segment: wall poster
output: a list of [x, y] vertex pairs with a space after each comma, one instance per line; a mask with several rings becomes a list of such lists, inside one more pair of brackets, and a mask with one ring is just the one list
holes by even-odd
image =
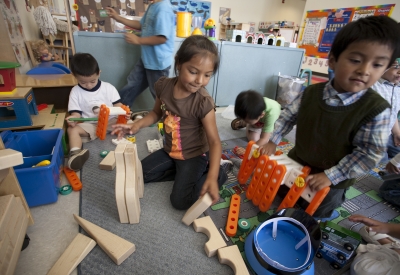
[[[396, 4], [384, 4], [386, 5], [369, 6], [333, 9], [307, 11], [306, 17], [302, 27], [298, 45], [306, 51], [305, 56], [319, 58], [327, 58], [330, 48], [335, 37], [339, 30], [348, 23], [363, 17], [371, 16], [375, 15], [390, 16]], [[315, 62], [319, 63], [319, 61], [309, 61], [310, 62]]]

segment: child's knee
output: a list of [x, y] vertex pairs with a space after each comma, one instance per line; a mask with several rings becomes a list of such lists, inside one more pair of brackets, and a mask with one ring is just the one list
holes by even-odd
[[171, 193], [170, 198], [171, 203], [174, 208], [180, 210], [187, 210], [193, 203], [194, 202], [188, 199], [190, 198], [182, 196], [178, 194]]

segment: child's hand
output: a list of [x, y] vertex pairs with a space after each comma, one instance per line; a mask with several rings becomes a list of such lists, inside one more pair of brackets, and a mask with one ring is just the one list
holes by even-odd
[[134, 124], [114, 124], [116, 125], [112, 125], [113, 131], [112, 130], [111, 134], [116, 134], [118, 135], [118, 139], [121, 139], [125, 134], [129, 134], [132, 135], [137, 133], [137, 132], [141, 129]]
[[216, 181], [212, 181], [207, 179], [204, 183], [202, 189], [200, 193], [200, 197], [204, 195], [205, 193], [209, 193], [212, 199], [212, 204], [215, 204], [219, 199], [220, 198], [219, 193], [219, 189], [218, 184]]
[[400, 173], [400, 169], [394, 165], [390, 162], [388, 162], [386, 166], [386, 170], [390, 173], [400, 174], [398, 173]]
[[119, 16], [118, 14], [114, 9], [110, 7], [106, 7], [105, 10], [106, 8], [107, 15], [111, 18], [115, 19]]
[[132, 33], [125, 33], [125, 41], [128, 43], [138, 45], [140, 44], [140, 38], [136, 35]]
[[261, 154], [267, 155], [270, 156], [274, 154], [275, 154], [277, 145], [274, 143], [270, 141], [268, 143], [262, 146], [260, 146], [259, 150]]
[[69, 118], [80, 118], [80, 116], [75, 115], [71, 115], [65, 118], [65, 119], [69, 127], [74, 127], [79, 123], [76, 121], [70, 121]]
[[365, 217], [366, 216], [356, 214], [349, 217], [349, 220], [353, 222], [360, 222], [368, 226], [370, 231], [373, 231], [377, 233], [382, 233], [386, 234], [389, 233], [389, 229], [388, 224], [369, 218]]
[[321, 173], [310, 175], [306, 177], [306, 181], [308, 184], [311, 190], [311, 191], [316, 192], [321, 190], [326, 187], [330, 186], [332, 184], [328, 177], [327, 177], [325, 173], [321, 172], [323, 173]]

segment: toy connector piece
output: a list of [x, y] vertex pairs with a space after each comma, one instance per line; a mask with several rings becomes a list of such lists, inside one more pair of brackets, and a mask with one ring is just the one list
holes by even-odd
[[326, 187], [316, 193], [313, 199], [306, 209], [306, 211], [305, 212], [312, 216], [315, 212], [319, 206], [330, 190], [330, 188], [328, 187]]
[[72, 170], [67, 167], [64, 167], [63, 169], [64, 173], [68, 180], [71, 186], [74, 191], [78, 191], [82, 189], [82, 184], [76, 173]]
[[235, 194], [233, 194], [231, 198], [230, 206], [225, 230], [227, 236], [233, 237], [237, 234], [238, 220], [240, 207], [240, 203], [241, 199], [239, 195]]
[[133, 144], [132, 142], [124, 138], [120, 138], [122, 139], [117, 140], [119, 139], [112, 139], [112, 143], [115, 145], [122, 144]]
[[205, 244], [204, 248], [206, 253], [208, 257], [212, 257], [216, 254], [218, 249], [227, 245], [217, 228], [210, 217], [211, 216], [204, 216], [206, 217], [199, 218], [195, 220], [194, 219], [193, 226], [195, 231], [203, 233], [207, 235], [209, 239]]
[[151, 153], [152, 153], [160, 149], [161, 149], [159, 141], [156, 139], [152, 139], [154, 140], [148, 140], [147, 142], [148, 152]]
[[99, 139], [104, 140], [106, 136], [106, 134], [108, 123], [109, 115], [110, 111], [108, 107], [104, 104], [102, 104], [100, 108], [98, 119], [97, 129], [96, 130], [96, 135]]
[[130, 112], [130, 108], [128, 106], [124, 105], [123, 105], [119, 108], [122, 108], [125, 112], [125, 114], [122, 114], [118, 116], [117, 120], [117, 124], [125, 124], [127, 123], [126, 114], [127, 116]]
[[238, 177], [238, 182], [243, 185], [243, 184], [247, 184], [246, 183], [253, 171], [257, 163], [258, 159], [258, 157], [254, 157], [253, 155], [255, 151], [259, 152], [258, 151], [259, 146], [255, 144], [255, 142], [254, 141], [250, 141], [247, 146], [246, 151], [243, 158], [243, 161], [239, 170]]
[[212, 203], [212, 199], [210, 195], [207, 192], [206, 194], [199, 198], [187, 211], [182, 219], [183, 223], [188, 226], [197, 218], [209, 207], [210, 207]]
[[286, 173], [286, 169], [285, 165], [280, 165], [278, 164], [275, 168], [275, 169], [270, 180], [266, 189], [262, 197], [260, 202], [259, 207], [262, 212], [266, 212], [270, 207], [274, 199], [283, 179]]
[[298, 200], [305, 189], [307, 185], [305, 181], [305, 179], [309, 174], [311, 170], [308, 166], [304, 166], [302, 170], [303, 173], [296, 178], [292, 186], [287, 194], [279, 206], [277, 210], [278, 211], [284, 208], [292, 208], [295, 204], [297, 200]]

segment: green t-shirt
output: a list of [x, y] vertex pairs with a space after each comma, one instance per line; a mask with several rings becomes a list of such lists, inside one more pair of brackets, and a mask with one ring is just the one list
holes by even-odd
[[277, 101], [264, 97], [265, 105], [266, 103], [265, 115], [254, 125], [253, 126], [257, 128], [262, 128], [262, 132], [268, 133], [272, 133], [274, 129], [274, 124], [275, 122], [278, 118], [280, 114], [281, 108], [281, 106]]

